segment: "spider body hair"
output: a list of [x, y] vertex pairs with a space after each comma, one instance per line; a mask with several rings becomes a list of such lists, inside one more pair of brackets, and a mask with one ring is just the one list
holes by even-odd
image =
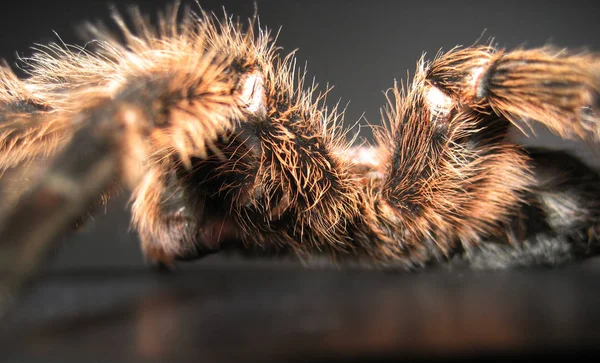
[[[373, 266], [409, 269], [459, 256], [478, 266], [498, 267], [557, 263], [595, 251], [600, 217], [598, 174], [564, 153], [529, 150], [508, 140], [509, 126], [520, 121], [541, 123], [564, 138], [598, 138], [599, 57], [593, 54], [559, 52], [548, 48], [506, 51], [483, 45], [454, 49], [427, 62], [422, 59], [410, 84], [389, 90], [389, 105], [383, 111], [384, 126], [377, 134], [375, 146], [353, 146], [347, 139], [336, 108], [327, 110], [325, 96], [314, 84], [306, 88], [304, 75], [296, 70], [294, 54], [282, 56], [266, 30], [256, 28], [253, 19], [247, 27], [229, 18], [219, 21], [209, 14], [185, 12], [181, 20], [176, 5], [160, 18], [156, 30], [135, 13], [132, 31], [118, 15], [115, 19], [121, 33], [114, 35], [99, 26], [89, 28], [95, 39], [94, 50], [54, 45], [42, 47], [24, 62], [30, 78], [20, 80], [4, 67], [0, 86], [0, 170], [5, 174], [47, 158], [52, 162], [40, 168], [33, 184], [8, 203], [0, 222], [0, 233], [13, 248], [2, 263], [26, 277], [34, 270], [34, 262], [18, 267], [16, 261], [37, 261], [28, 245], [45, 246], [93, 205], [105, 200], [117, 184], [132, 189], [132, 227], [138, 231], [144, 253], [153, 261], [170, 266], [178, 259], [192, 259], [231, 245], [260, 250], [288, 250], [304, 258], [324, 254], [336, 261], [345, 260]], [[29, 231], [20, 219], [27, 213], [34, 213], [29, 222], [46, 226]], [[555, 170], [551, 156], [572, 167]], [[47, 219], [58, 207], [64, 211], [59, 217]], [[56, 203], [39, 204], [48, 198]]]

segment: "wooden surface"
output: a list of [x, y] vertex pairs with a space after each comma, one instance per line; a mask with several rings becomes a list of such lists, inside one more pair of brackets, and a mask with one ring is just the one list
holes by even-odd
[[597, 354], [600, 346], [600, 294], [598, 290], [600, 258], [560, 269], [499, 272], [481, 272], [435, 269], [419, 273], [391, 273], [359, 270], [339, 271], [329, 268], [303, 268], [296, 263], [222, 258], [186, 266], [175, 273], [162, 274], [146, 269], [78, 270], [53, 272], [38, 283], [14, 313], [2, 325], [0, 335], [0, 361], [19, 362], [232, 362], [255, 361], [261, 362], [358, 361], [390, 361], [414, 358], [445, 360], [499, 357], [543, 356]]

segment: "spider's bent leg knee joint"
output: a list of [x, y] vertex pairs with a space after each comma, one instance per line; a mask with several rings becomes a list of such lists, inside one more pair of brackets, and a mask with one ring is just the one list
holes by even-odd
[[490, 110], [520, 126], [521, 122], [539, 122], [562, 137], [569, 138], [600, 139], [600, 58], [597, 54], [585, 53], [574, 53], [549, 47], [525, 50], [497, 51], [491, 47], [482, 46], [453, 50], [439, 57], [430, 64], [427, 71], [427, 79], [448, 93], [458, 97], [464, 104], [477, 110], [486, 112]]
[[424, 69], [416, 74], [415, 79], [405, 92], [395, 90], [395, 99], [386, 113], [391, 130], [380, 137], [380, 144], [389, 151], [383, 161], [387, 165], [380, 192], [373, 204], [369, 227], [381, 247], [383, 259], [406, 258], [418, 266], [430, 259], [447, 257], [462, 247], [480, 243], [483, 236], [501, 234], [501, 225], [519, 205], [523, 192], [531, 182], [527, 156], [516, 146], [505, 141], [507, 122], [492, 114], [479, 113], [465, 105], [442, 85], [431, 82], [429, 70]]

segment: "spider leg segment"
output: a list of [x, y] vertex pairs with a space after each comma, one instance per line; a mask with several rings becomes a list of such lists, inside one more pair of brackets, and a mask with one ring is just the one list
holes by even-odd
[[41, 181], [28, 190], [11, 209], [4, 211], [0, 228], [0, 251], [2, 271], [2, 279], [0, 295], [0, 307], [4, 308], [12, 300], [23, 284], [36, 273], [53, 247], [52, 242], [72, 226], [74, 222], [83, 215], [117, 176], [118, 166], [118, 145], [125, 139], [124, 135], [132, 132], [132, 125], [124, 125], [127, 120], [104, 110], [98, 113], [92, 113], [86, 125], [75, 133], [71, 141], [42, 174]]
[[600, 137], [600, 58], [597, 54], [587, 52], [576, 53], [568, 50], [549, 47], [508, 51], [500, 50], [485, 46], [457, 48], [440, 57], [429, 66], [426, 76], [430, 83], [449, 95], [456, 98], [480, 112], [488, 113], [492, 112], [516, 124], [538, 122], [563, 138], [580, 138], [598, 141]]

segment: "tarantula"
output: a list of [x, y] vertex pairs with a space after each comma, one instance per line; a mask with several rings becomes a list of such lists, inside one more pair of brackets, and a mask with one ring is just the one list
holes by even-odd
[[133, 31], [118, 16], [119, 35], [91, 25], [94, 49], [48, 45], [24, 61], [29, 78], [19, 79], [5, 66], [0, 74], [0, 169], [2, 177], [3, 212], [0, 218], [1, 256], [5, 293], [9, 293], [34, 273], [55, 240], [121, 185], [131, 189], [132, 226], [139, 234], [144, 254], [153, 262], [170, 266], [177, 260], [193, 259], [230, 246], [262, 251], [290, 251], [303, 258], [318, 255], [372, 266], [411, 269], [458, 257], [477, 267], [500, 267], [557, 264], [597, 251], [600, 214], [600, 180], [597, 173], [564, 152], [525, 148], [507, 139], [510, 125], [538, 122], [564, 138], [599, 139], [600, 56], [588, 53], [575, 53], [550, 47], [507, 51], [488, 45], [458, 47], [429, 61], [421, 60], [410, 84], [389, 90], [389, 104], [382, 113], [384, 127], [376, 130], [376, 145], [353, 145], [341, 127], [341, 114], [326, 107], [325, 95], [314, 86], [306, 87], [303, 74], [297, 71], [293, 54], [281, 55], [268, 30], [257, 27], [253, 18], [248, 26], [227, 17], [221, 20], [211, 14], [186, 12], [180, 22], [176, 6], [160, 18], [155, 30], [137, 14]]

